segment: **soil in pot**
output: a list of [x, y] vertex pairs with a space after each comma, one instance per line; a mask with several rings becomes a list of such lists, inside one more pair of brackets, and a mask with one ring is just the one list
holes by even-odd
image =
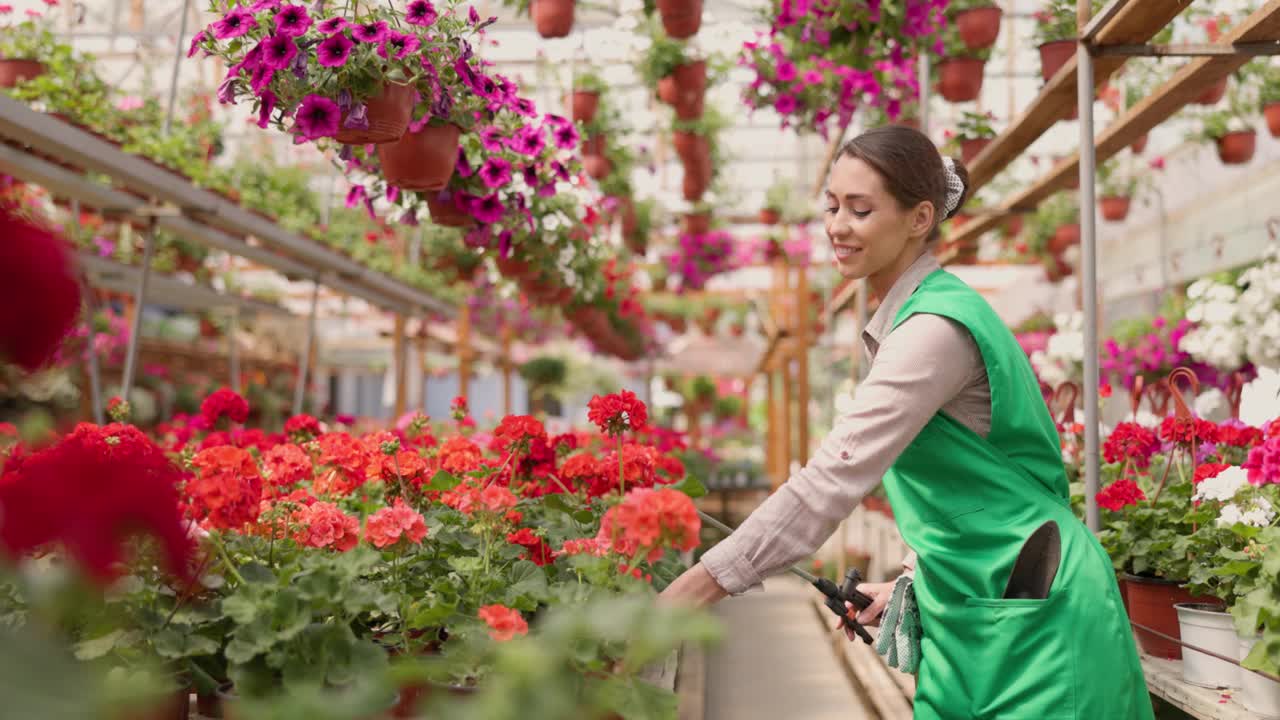
[[[414, 91], [409, 85], [394, 83], [386, 83], [378, 94], [366, 100], [367, 119], [368, 125], [367, 129], [340, 129], [335, 138], [340, 143], [351, 145], [378, 144], [392, 142], [400, 139], [407, 130], [413, 107]], [[345, 123], [347, 113], [343, 113], [342, 123]]]
[[[1280, 683], [1274, 681], [1240, 667], [1240, 690], [1234, 695], [1248, 711], [1261, 718], [1272, 720], [1280, 719]], [[1238, 657], [1242, 659], [1247, 657], [1260, 637], [1238, 637]]]
[[1077, 41], [1073, 39], [1055, 41], [1043, 44], [1038, 47], [1041, 60], [1041, 66], [1043, 81], [1048, 82], [1076, 52]]
[[1230, 132], [1217, 140], [1217, 148], [1221, 162], [1226, 165], [1236, 165], [1247, 164], [1252, 158], [1256, 150], [1256, 131], [1252, 130]]
[[592, 123], [597, 113], [599, 105], [599, 94], [591, 91], [574, 90], [570, 96], [570, 110], [571, 119], [585, 123]]
[[388, 183], [404, 190], [441, 190], [447, 185], [454, 172], [457, 163], [460, 129], [457, 125], [448, 124], [439, 126], [428, 125], [417, 132], [407, 132], [397, 141], [377, 145], [377, 152], [384, 176]]
[[699, 31], [702, 17], [703, 0], [657, 0], [657, 6], [665, 32], [671, 37], [677, 39], [685, 39], [694, 35]]
[[574, 23], [574, 16], [575, 4], [574, 0], [533, 0], [530, 9], [531, 18], [539, 35], [544, 38], [562, 38], [568, 36]]
[[1100, 199], [1100, 208], [1103, 219], [1110, 222], [1119, 222], [1125, 219], [1130, 209], [1131, 202], [1131, 198], [1124, 196], [1105, 196]]
[[[1177, 582], [1163, 579], [1125, 574], [1127, 584], [1130, 620], [1180, 640], [1178, 615], [1174, 605], [1178, 603], [1215, 602], [1213, 598], [1195, 598]], [[1155, 657], [1178, 660], [1182, 658], [1182, 647], [1176, 643], [1135, 628], [1139, 644], [1143, 651]]]
[[1002, 15], [1001, 8], [994, 6], [972, 8], [958, 13], [955, 19], [956, 26], [962, 40], [969, 50], [979, 50], [989, 48], [994, 45], [999, 33]]
[[982, 88], [985, 62], [979, 58], [957, 57], [942, 61], [938, 67], [939, 78], [936, 86], [939, 93], [946, 100], [953, 103], [973, 101], [979, 97]]
[[15, 87], [19, 82], [32, 79], [45, 73], [45, 66], [36, 60], [5, 58], [0, 60], [0, 87], [7, 88]]
[[1136, 155], [1141, 155], [1146, 149], [1149, 138], [1148, 134], [1145, 133], [1136, 140], [1130, 146], [1131, 151]]
[[981, 153], [994, 139], [988, 138], [968, 138], [970, 139], [960, 139], [961, 159], [967, 165]]
[[[1181, 638], [1187, 643], [1235, 660], [1239, 644], [1232, 617], [1220, 604], [1180, 603], [1175, 605]], [[1236, 665], [1184, 647], [1182, 671], [1184, 681], [1197, 686], [1215, 688], [1239, 686], [1240, 674]]]
[[1226, 93], [1228, 81], [1228, 77], [1223, 77], [1222, 79], [1206, 88], [1198, 98], [1193, 103], [1206, 106], [1215, 105], [1222, 100]]
[[1263, 108], [1263, 112], [1269, 132], [1272, 137], [1280, 137], [1280, 102], [1267, 103]]

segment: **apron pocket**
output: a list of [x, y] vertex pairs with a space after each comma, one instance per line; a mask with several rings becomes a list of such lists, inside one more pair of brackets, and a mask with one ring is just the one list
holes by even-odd
[[948, 620], [946, 631], [952, 633], [956, 651], [955, 666], [967, 691], [971, 718], [983, 720], [1067, 720], [1076, 718], [1074, 697], [1076, 681], [1071, 630], [1063, 615], [1063, 595], [1060, 591], [1044, 599], [997, 599], [967, 598], [962, 609]]

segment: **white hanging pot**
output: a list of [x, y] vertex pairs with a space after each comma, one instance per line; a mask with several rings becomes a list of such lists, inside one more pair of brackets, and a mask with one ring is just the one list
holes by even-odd
[[[1232, 616], [1217, 605], [1198, 603], [1179, 603], [1175, 605], [1177, 611], [1182, 642], [1237, 660], [1239, 640], [1234, 627]], [[1203, 687], [1216, 688], [1240, 687], [1240, 669], [1235, 665], [1184, 646], [1182, 661], [1183, 678], [1187, 683]]]
[[[1274, 681], [1240, 667], [1240, 689], [1234, 697], [1241, 702], [1247, 710], [1261, 718], [1272, 720], [1280, 719], [1280, 683]], [[1239, 658], [1246, 658], [1260, 637], [1238, 637], [1238, 646]]]

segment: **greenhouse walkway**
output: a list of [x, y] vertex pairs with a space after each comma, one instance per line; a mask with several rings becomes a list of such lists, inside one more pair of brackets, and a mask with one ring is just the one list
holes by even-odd
[[707, 659], [705, 720], [770, 720], [778, 718], [804, 718], [808, 720], [856, 720], [878, 717], [855, 691], [830, 646], [829, 634], [820, 624], [811, 602], [814, 591], [799, 581], [786, 576], [767, 580], [765, 592], [725, 599], [715, 607], [727, 634]]

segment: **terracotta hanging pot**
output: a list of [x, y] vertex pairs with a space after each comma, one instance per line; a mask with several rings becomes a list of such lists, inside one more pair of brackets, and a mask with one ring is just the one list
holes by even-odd
[[683, 226], [685, 234], [696, 235], [702, 235], [710, 232], [710, 213], [690, 213], [685, 215], [683, 219]]
[[1215, 105], [1222, 100], [1226, 93], [1228, 82], [1228, 77], [1224, 76], [1223, 78], [1208, 87], [1199, 95], [1193, 103], [1206, 106]]
[[1280, 137], [1280, 102], [1271, 102], [1263, 106], [1263, 112], [1269, 132], [1274, 137]]
[[676, 130], [672, 134], [672, 142], [673, 148], [677, 155], [686, 166], [692, 162], [696, 162], [700, 143], [700, 136], [692, 132]]
[[1254, 155], [1256, 148], [1256, 130], [1231, 131], [1217, 140], [1217, 147], [1220, 160], [1227, 165], [1239, 165], [1248, 163]]
[[432, 222], [437, 225], [448, 227], [467, 227], [474, 224], [474, 219], [470, 214], [458, 209], [451, 199], [445, 200], [438, 194], [428, 194], [427, 202]]
[[[363, 130], [351, 129], [340, 129], [335, 138], [339, 143], [351, 145], [378, 144], [392, 142], [400, 139], [405, 133], [410, 122], [414, 99], [414, 90], [408, 85], [393, 83], [386, 83], [378, 94], [365, 101], [368, 128]], [[345, 122], [347, 113], [343, 113], [342, 122]]]
[[1130, 149], [1136, 155], [1141, 155], [1145, 150], [1147, 146], [1149, 138], [1149, 134], [1145, 133], [1131, 144]]
[[780, 219], [780, 214], [778, 210], [770, 208], [762, 208], [759, 213], [759, 219], [761, 224], [770, 225], [776, 225]]
[[568, 36], [574, 23], [574, 16], [575, 4], [574, 0], [533, 0], [530, 9], [530, 14], [539, 35], [544, 38], [562, 38]]
[[936, 85], [939, 94], [948, 101], [953, 103], [973, 101], [979, 97], [982, 87], [985, 62], [979, 58], [961, 57], [954, 57], [942, 61], [938, 67], [938, 81]]
[[702, 117], [706, 87], [706, 63], [704, 59], [695, 62], [679, 65], [673, 71], [671, 77], [675, 94], [671, 103], [674, 107], [677, 117], [683, 120], [694, 120]]
[[638, 221], [633, 200], [630, 196], [622, 196], [617, 198], [618, 203], [617, 212], [619, 218], [621, 231], [624, 237], [628, 238], [635, 234], [638, 226]]
[[377, 145], [377, 151], [383, 175], [388, 183], [403, 190], [424, 191], [438, 191], [446, 186], [453, 175], [457, 161], [461, 128], [452, 124], [442, 125], [428, 125], [416, 132], [407, 132], [397, 141]]
[[973, 161], [993, 140], [992, 138], [968, 138], [959, 140], [962, 161], [967, 165]]
[[581, 151], [584, 156], [591, 155], [603, 155], [605, 151], [605, 137], [601, 134], [595, 134], [584, 139], [581, 146]]
[[1080, 227], [1078, 223], [1068, 223], [1059, 226], [1049, 241], [1048, 247], [1049, 251], [1055, 255], [1059, 255], [1070, 247], [1079, 243], [1080, 239]]
[[1068, 60], [1076, 54], [1077, 42], [1075, 38], [1063, 40], [1054, 41], [1040, 45], [1038, 48], [1041, 60], [1042, 79], [1047, 82], [1065, 65]]
[[700, 166], [696, 165], [691, 166], [686, 165], [682, 181], [682, 195], [685, 200], [692, 203], [699, 201], [708, 188], [710, 179], [708, 174], [704, 174]]
[[1021, 233], [1024, 223], [1024, 217], [1020, 214], [1013, 214], [1008, 217], [1004, 224], [1005, 231], [1009, 237], [1015, 237]]
[[531, 275], [532, 269], [530, 265], [525, 261], [517, 258], [515, 255], [509, 254], [504, 258], [500, 252], [494, 256], [496, 265], [501, 273], [506, 277], [512, 280], [518, 281]]
[[45, 66], [38, 61], [26, 59], [5, 58], [0, 60], [0, 87], [9, 88], [16, 86], [19, 82], [32, 79], [45, 73]]
[[958, 13], [955, 18], [955, 24], [962, 40], [969, 50], [979, 50], [989, 48], [994, 45], [1000, 30], [1002, 14], [1001, 8], [993, 6], [968, 9]]
[[1126, 196], [1103, 196], [1100, 200], [1100, 209], [1103, 219], [1110, 222], [1119, 222], [1124, 220], [1127, 216], [1129, 212], [1131, 204], [1131, 198]]
[[570, 106], [569, 110], [571, 119], [585, 123], [592, 123], [597, 113], [599, 105], [599, 94], [593, 91], [575, 90], [570, 94]]
[[685, 39], [694, 35], [699, 31], [701, 23], [703, 6], [702, 0], [657, 0], [657, 6], [665, 32], [674, 39]]
[[598, 181], [607, 178], [610, 174], [612, 170], [612, 165], [608, 158], [603, 155], [598, 155], [592, 154], [583, 157], [583, 167], [592, 178]]
[[670, 106], [674, 106], [677, 100], [677, 92], [673, 75], [669, 75], [660, 79], [657, 84], [656, 93], [658, 100]]

